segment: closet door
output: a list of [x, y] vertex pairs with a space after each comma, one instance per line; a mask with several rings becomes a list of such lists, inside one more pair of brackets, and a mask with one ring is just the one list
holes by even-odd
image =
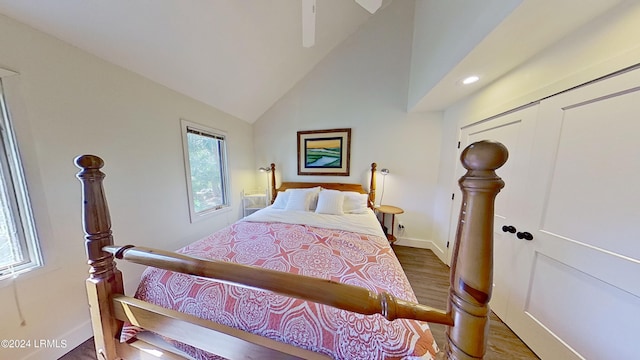
[[529, 166], [527, 189], [528, 196], [521, 209], [525, 223], [519, 225], [518, 232], [529, 232], [534, 237], [515, 253], [513, 272], [517, 280], [510, 296], [506, 323], [543, 359], [638, 359], [637, 343], [640, 339], [640, 243], [640, 140], [640, 70], [635, 70], [558, 95], [541, 102], [539, 111], [538, 128]]
[[[527, 192], [523, 187], [529, 168], [527, 162], [532, 143], [537, 113], [537, 104], [533, 104], [528, 107], [477, 123], [461, 129], [460, 144], [461, 150], [471, 143], [482, 140], [488, 140], [499, 141], [509, 149], [509, 158], [506, 164], [496, 172], [505, 181], [506, 185], [499, 194], [496, 199], [494, 225], [494, 282], [492, 298], [490, 305], [491, 309], [502, 319], [507, 315], [509, 292], [513, 286], [512, 269], [516, 265], [513, 253], [517, 250], [519, 244], [514, 234], [519, 225], [519, 209], [523, 200], [522, 195]], [[457, 219], [462, 197], [458, 187], [454, 200], [452, 218]], [[452, 224], [450, 244], [454, 244], [457, 221]], [[458, 163], [456, 178], [460, 178], [466, 170]]]

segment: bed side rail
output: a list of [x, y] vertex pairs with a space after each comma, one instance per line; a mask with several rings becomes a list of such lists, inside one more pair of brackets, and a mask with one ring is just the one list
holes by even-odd
[[312, 277], [228, 262], [195, 258], [190, 256], [168, 251], [128, 245], [120, 247], [116, 246], [107, 246], [102, 249], [113, 254], [117, 258], [139, 264], [191, 275], [199, 276], [240, 286], [268, 291], [304, 300], [323, 304], [349, 311], [367, 315], [380, 314], [389, 320], [400, 318], [407, 318], [436, 323], [452, 325], [451, 319], [444, 311], [435, 309], [428, 306], [401, 300], [386, 292], [376, 294], [365, 288]]
[[329, 359], [328, 356], [264, 337], [199, 318], [195, 316], [164, 308], [160, 306], [131, 297], [120, 295], [113, 297], [114, 314], [118, 320], [126, 321], [155, 333], [229, 359], [245, 358], [250, 359]]

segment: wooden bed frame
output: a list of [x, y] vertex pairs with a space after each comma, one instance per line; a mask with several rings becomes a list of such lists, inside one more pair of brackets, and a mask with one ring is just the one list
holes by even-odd
[[[507, 161], [508, 153], [502, 144], [483, 141], [471, 145], [462, 152], [461, 161], [467, 172], [459, 181], [463, 196], [452, 262], [448, 305], [446, 311], [400, 300], [387, 293], [375, 294], [364, 288], [298, 275], [225, 262], [201, 260], [172, 252], [133, 246], [114, 246], [108, 209], [102, 183], [105, 175], [100, 170], [104, 164], [100, 158], [92, 155], [79, 156], [75, 161], [81, 170], [77, 176], [82, 181], [83, 197], [83, 222], [90, 275], [86, 282], [97, 356], [101, 360], [130, 359], [184, 359], [173, 349], [139, 339], [130, 343], [120, 343], [118, 338], [124, 320], [156, 333], [230, 359], [247, 358], [257, 359], [286, 358], [324, 359], [326, 356], [161, 307], [124, 295], [122, 274], [116, 267], [114, 258], [183, 273], [207, 277], [254, 288], [258, 288], [363, 314], [381, 314], [388, 319], [407, 318], [447, 325], [447, 340], [441, 355], [448, 359], [482, 359], [486, 349], [489, 321], [489, 302], [492, 288], [493, 230], [494, 200], [504, 183], [494, 172]], [[277, 192], [292, 187], [331, 187], [342, 190], [360, 191], [353, 184], [283, 183], [279, 189], [275, 189], [275, 167], [272, 163], [273, 201]], [[372, 175], [369, 200], [371, 206], [375, 198], [375, 164], [372, 164]]]

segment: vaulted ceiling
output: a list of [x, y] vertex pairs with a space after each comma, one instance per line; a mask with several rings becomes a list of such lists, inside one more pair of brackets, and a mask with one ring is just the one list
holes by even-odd
[[[316, 45], [308, 49], [302, 46], [301, 0], [219, 0], [197, 1], [167, 0], [121, 0], [99, 1], [75, 0], [0, 0], [0, 12], [76, 46], [108, 61], [142, 75], [167, 87], [208, 104], [251, 123], [257, 119], [302, 78], [335, 47], [355, 32], [373, 16], [352, 0], [317, 0]], [[487, 81], [498, 77], [573, 29], [619, 1], [612, 0], [524, 0], [527, 11], [516, 11], [506, 20], [498, 19], [496, 28], [473, 43], [463, 57], [456, 59], [446, 66], [438, 81], [420, 94], [415, 110], [438, 110], [472, 91], [451, 90], [458, 77], [480, 64], [489, 77]], [[417, 0], [423, 9], [438, 5], [442, 0]], [[394, 0], [385, 0], [377, 15]], [[500, 6], [501, 1], [515, 0], [490, 0], [491, 6]], [[557, 32], [552, 28], [556, 22], [564, 23]], [[532, 31], [524, 26], [535, 26], [537, 20], [540, 28]], [[461, 10], [466, 0], [455, 0]], [[542, 16], [553, 16], [553, 24], [549, 23]], [[547, 7], [558, 8], [562, 11], [550, 11]]]

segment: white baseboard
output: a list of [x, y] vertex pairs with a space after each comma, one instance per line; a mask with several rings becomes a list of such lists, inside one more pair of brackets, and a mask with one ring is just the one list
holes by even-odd
[[22, 360], [45, 360], [56, 359], [61, 357], [91, 337], [93, 334], [90, 320], [87, 320], [73, 329], [62, 334], [55, 336], [55, 341], [50, 342], [48, 346], [35, 348], [31, 348], [36, 350], [23, 357]]
[[401, 237], [398, 237], [394, 245], [413, 247], [417, 248], [428, 249], [432, 251], [443, 263], [448, 265], [446, 261], [446, 249], [442, 248], [432, 240]]

